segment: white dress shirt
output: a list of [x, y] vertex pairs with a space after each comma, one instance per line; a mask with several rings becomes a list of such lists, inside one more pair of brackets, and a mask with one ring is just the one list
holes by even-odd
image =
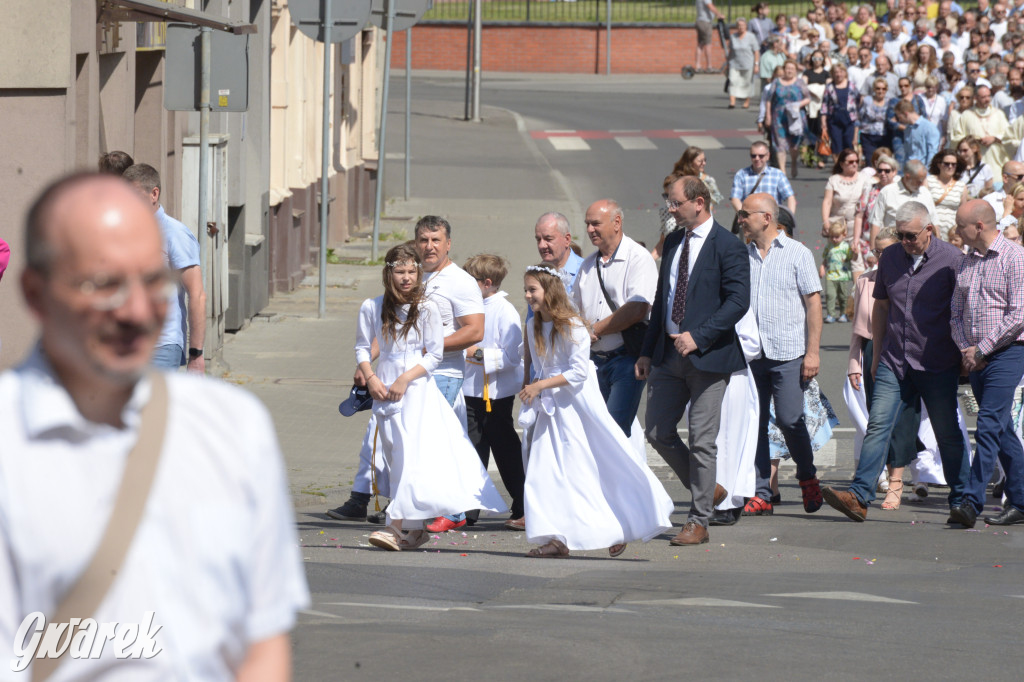
[[482, 362], [467, 357], [465, 377], [463, 385], [463, 395], [468, 397], [483, 398], [484, 379], [486, 375], [489, 399], [497, 399], [515, 395], [522, 388], [523, 374], [523, 331], [518, 312], [512, 303], [508, 301], [506, 292], [500, 291], [484, 299], [485, 329], [484, 339], [477, 346], [484, 351]]
[[[674, 301], [678, 276], [679, 263], [684, 246], [681, 242], [679, 247], [675, 250], [669, 272], [669, 287], [668, 296], [665, 301], [666, 315], [665, 328], [667, 334], [679, 334], [679, 325], [672, 320], [672, 309]], [[688, 257], [688, 277], [692, 274], [693, 268], [702, 247], [706, 241], [714, 222], [713, 217], [692, 230], [689, 237], [690, 243]]]

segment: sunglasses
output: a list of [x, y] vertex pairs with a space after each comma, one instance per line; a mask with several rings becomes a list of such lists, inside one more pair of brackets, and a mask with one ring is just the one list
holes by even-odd
[[1015, 175], [1005, 172], [1001, 174], [1005, 177], [1011, 178], [1019, 182], [1023, 179], [1024, 179], [1024, 175]]
[[902, 232], [898, 231], [894, 234], [898, 240], [903, 241], [916, 242], [918, 237], [923, 231], [915, 232]]
[[880, 174], [889, 174], [894, 172], [893, 169], [889, 168], [884, 168], [880, 167], [876, 169], [876, 172]]
[[749, 211], [740, 209], [736, 214], [739, 219], [744, 220], [748, 218], [753, 215], [761, 213], [768, 214], [770, 213], [766, 211], [755, 210], [757, 211]]
[[955, 167], [957, 164], [957, 162], [949, 162], [943, 161], [942, 160], [941, 165], [947, 167]]
[[758, 154], [750, 153], [750, 158], [754, 159], [767, 158], [768, 154]]

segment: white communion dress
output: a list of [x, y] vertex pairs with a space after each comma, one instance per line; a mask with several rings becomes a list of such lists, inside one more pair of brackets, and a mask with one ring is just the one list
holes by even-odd
[[[384, 458], [389, 473], [391, 502], [387, 510], [388, 524], [393, 519], [416, 522], [476, 509], [499, 513], [509, 510], [489, 477], [458, 418], [430, 376], [442, 357], [444, 336], [440, 314], [434, 302], [425, 299], [420, 305], [419, 329], [412, 328], [405, 338], [385, 339], [382, 332], [382, 296], [362, 302], [359, 316], [356, 347], [356, 362], [370, 361], [371, 340], [377, 339], [380, 351], [376, 375], [388, 387], [402, 374], [416, 365], [424, 366], [428, 374], [411, 382], [400, 401], [374, 401], [373, 411], [378, 423]], [[400, 322], [404, 322], [408, 306], [403, 306], [398, 315]], [[403, 523], [403, 530], [415, 529], [416, 523]]]
[[[590, 335], [582, 324], [575, 324], [570, 339], [556, 338], [543, 355], [536, 350], [531, 321], [524, 333], [528, 338], [538, 381], [562, 374], [569, 385], [543, 390], [530, 406], [524, 405], [519, 417], [520, 425], [532, 428], [524, 496], [527, 540], [542, 545], [555, 538], [572, 550], [598, 549], [636, 540], [648, 541], [672, 527], [669, 518], [674, 509], [673, 501], [609, 413], [602, 396], [593, 364], [589, 360]], [[542, 328], [545, 340], [551, 339], [552, 323], [544, 322]]]

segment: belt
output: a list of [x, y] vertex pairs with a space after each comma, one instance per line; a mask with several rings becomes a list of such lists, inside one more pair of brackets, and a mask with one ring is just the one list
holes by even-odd
[[610, 359], [622, 355], [626, 353], [625, 345], [623, 345], [610, 351], [591, 351], [590, 353], [591, 357], [603, 360]]

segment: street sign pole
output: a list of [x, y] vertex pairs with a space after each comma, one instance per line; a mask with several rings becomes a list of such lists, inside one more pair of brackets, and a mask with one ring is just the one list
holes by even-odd
[[322, 154], [320, 208], [319, 286], [318, 305], [318, 318], [324, 319], [326, 311], [326, 277], [329, 207], [330, 201], [328, 176], [330, 159], [330, 96], [332, 43], [330, 39], [332, 27], [332, 0], [324, 0], [322, 22], [324, 41], [322, 124]]
[[406, 103], [405, 118], [405, 143], [404, 166], [404, 197], [407, 202], [410, 197], [410, 141], [411, 119], [411, 54], [412, 48], [411, 31], [411, 27], [406, 29], [406, 60], [405, 69], [406, 73], [405, 84], [405, 99]]
[[393, 38], [391, 28], [394, 23], [394, 6], [395, 0], [384, 0], [385, 8], [385, 18], [383, 29], [387, 36], [385, 48], [385, 57], [380, 118], [380, 133], [378, 145], [378, 162], [377, 181], [375, 195], [375, 206], [372, 239], [371, 258], [374, 262], [378, 259], [380, 220], [382, 204], [386, 154], [386, 129], [391, 59]]
[[474, 59], [473, 82], [473, 122], [480, 122], [480, 83], [481, 71], [482, 13], [481, 0], [475, 0], [474, 39]]

